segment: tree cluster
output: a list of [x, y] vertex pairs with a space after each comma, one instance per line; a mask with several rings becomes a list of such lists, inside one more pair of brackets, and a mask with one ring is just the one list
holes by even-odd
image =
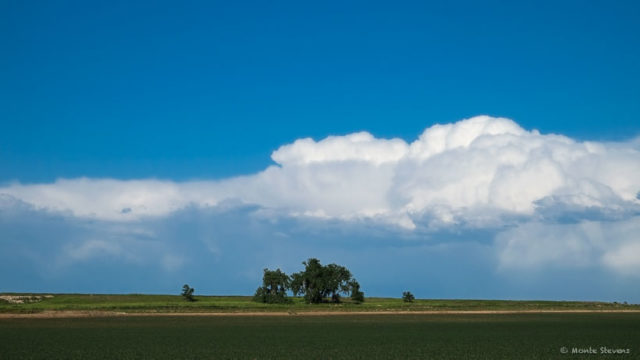
[[275, 270], [264, 269], [263, 285], [258, 288], [254, 296], [255, 301], [267, 303], [283, 303], [291, 301], [287, 298], [287, 291], [291, 290], [294, 296], [303, 295], [306, 302], [310, 303], [333, 302], [338, 304], [341, 300], [341, 294], [350, 294], [351, 300], [357, 303], [364, 302], [364, 294], [360, 289], [359, 284], [347, 268], [336, 264], [322, 265], [318, 259], [312, 258], [304, 262], [305, 267], [303, 271], [288, 276], [279, 269]]

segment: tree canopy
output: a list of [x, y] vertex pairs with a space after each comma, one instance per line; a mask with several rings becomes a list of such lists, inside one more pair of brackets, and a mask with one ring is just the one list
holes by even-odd
[[195, 301], [195, 300], [194, 296], [193, 298], [194, 288], [191, 288], [188, 284], [184, 284], [183, 287], [182, 293], [181, 294], [186, 300], [191, 301]]
[[285, 303], [290, 301], [287, 297], [286, 293], [290, 286], [290, 278], [283, 272], [279, 269], [275, 270], [270, 270], [265, 268], [263, 276], [263, 285], [257, 289], [254, 297], [254, 301], [266, 303]]
[[326, 298], [330, 298], [332, 302], [340, 302], [340, 293], [347, 293], [351, 290], [350, 281], [352, 278], [351, 273], [345, 267], [334, 264], [323, 266], [318, 259], [312, 258], [302, 263], [305, 267], [304, 271], [296, 273], [291, 276], [291, 288], [294, 295], [302, 294], [308, 303], [320, 303]]
[[413, 302], [415, 298], [413, 294], [409, 291], [404, 291], [406, 292], [403, 292], [402, 298], [404, 302]]
[[351, 292], [351, 300], [357, 303], [361, 303], [364, 302], [364, 292], [360, 291], [360, 286], [358, 282], [354, 279], [350, 282]]
[[256, 290], [253, 301], [268, 303], [282, 303], [291, 301], [287, 298], [287, 291], [291, 290], [294, 296], [303, 295], [306, 303], [320, 303], [326, 301], [337, 303], [341, 301], [341, 294], [350, 294], [352, 302], [359, 303], [364, 302], [364, 293], [360, 290], [360, 286], [347, 268], [336, 264], [322, 265], [318, 259], [311, 258], [302, 263], [306, 269], [288, 276], [279, 269], [275, 270], [264, 269], [263, 285]]

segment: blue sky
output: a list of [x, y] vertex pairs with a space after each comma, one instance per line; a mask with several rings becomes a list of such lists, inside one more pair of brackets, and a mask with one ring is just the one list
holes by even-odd
[[[208, 293], [251, 293], [265, 265], [293, 271], [310, 255], [349, 266], [370, 294], [394, 296], [409, 288], [420, 297], [452, 297], [638, 300], [640, 265], [623, 255], [640, 249], [634, 232], [638, 227], [640, 104], [640, 6], [635, 2], [399, 2], [325, 2], [321, 4], [238, 2], [34, 2], [2, 1], [0, 9], [0, 119], [0, 260], [0, 291], [172, 292], [186, 281]], [[9, 272], [12, 263], [29, 265], [22, 273]], [[141, 275], [123, 280], [132, 270]], [[368, 135], [348, 137], [364, 130]]]
[[583, 139], [623, 139], [638, 134], [640, 59], [638, 5], [634, 2], [450, 2], [446, 4], [423, 2], [380, 3], [370, 2], [325, 3], [317, 6], [295, 2], [262, 3], [258, 2], [190, 2], [179, 6], [171, 2], [40, 2], [3, 1], [0, 39], [5, 55], [0, 60], [2, 79], [0, 102], [3, 122], [0, 180], [51, 181], [58, 177], [92, 176], [125, 178], [156, 177], [173, 179], [212, 178], [255, 172], [270, 163], [269, 153], [279, 146], [305, 136], [316, 138], [365, 130], [382, 137], [400, 137], [410, 141], [431, 124], [451, 122], [483, 113], [515, 119], [521, 126]]

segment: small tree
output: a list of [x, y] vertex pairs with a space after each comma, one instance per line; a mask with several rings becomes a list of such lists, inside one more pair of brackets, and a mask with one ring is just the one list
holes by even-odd
[[195, 300], [194, 296], [193, 298], [194, 288], [191, 288], [188, 284], [184, 284], [183, 287], [182, 293], [181, 294], [186, 300], [191, 301], [195, 301]]
[[414, 295], [410, 292], [408, 291], [404, 291], [403, 294], [402, 298], [404, 302], [413, 302], [415, 299]]
[[360, 292], [360, 287], [359, 283], [355, 280], [350, 281], [351, 293], [351, 300], [358, 304], [364, 302], [364, 294], [361, 290]]
[[263, 285], [256, 290], [253, 300], [257, 302], [270, 303], [286, 303], [291, 301], [287, 297], [286, 293], [290, 286], [290, 279], [286, 274], [279, 269], [273, 271], [268, 269], [264, 269], [263, 281]]

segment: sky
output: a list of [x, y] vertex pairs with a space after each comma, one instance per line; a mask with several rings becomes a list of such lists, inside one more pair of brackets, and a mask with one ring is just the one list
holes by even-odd
[[200, 294], [253, 294], [265, 267], [296, 273], [310, 256], [349, 267], [369, 296], [397, 296], [408, 290], [420, 298], [595, 300], [640, 302], [640, 20], [640, 6], [633, 1], [488, 2], [324, 2], [320, 5], [296, 2], [164, 2], [0, 1], [0, 186], [0, 291], [123, 293], [178, 293], [186, 281]]

